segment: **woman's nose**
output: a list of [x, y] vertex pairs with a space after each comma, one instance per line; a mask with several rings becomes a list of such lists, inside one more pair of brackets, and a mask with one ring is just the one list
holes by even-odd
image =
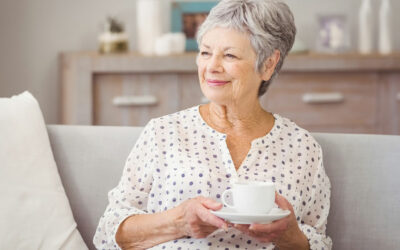
[[221, 59], [219, 56], [215, 55], [213, 55], [208, 62], [207, 69], [210, 72], [222, 72], [223, 70]]

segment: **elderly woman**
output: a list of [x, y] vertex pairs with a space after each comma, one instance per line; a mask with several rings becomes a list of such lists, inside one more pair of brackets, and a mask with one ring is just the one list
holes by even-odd
[[[277, 74], [294, 41], [296, 31], [292, 14], [286, 4], [276, 0], [222, 0], [210, 13], [197, 34], [200, 51], [197, 58], [199, 81], [203, 93], [210, 100], [209, 104], [193, 107], [176, 113], [152, 120], [147, 124], [127, 160], [122, 177], [117, 187], [109, 192], [109, 204], [100, 221], [94, 240], [96, 247], [103, 249], [218, 249], [272, 249], [276, 246], [280, 249], [330, 249], [332, 242], [325, 234], [330, 202], [330, 182], [323, 169], [321, 148], [309, 133], [286, 118], [268, 112], [261, 107], [259, 97], [265, 93], [270, 82]], [[222, 192], [231, 187], [231, 182], [238, 181], [274, 181], [277, 192], [275, 202], [282, 209], [291, 211], [291, 215], [268, 224], [232, 224], [209, 212], [220, 210], [223, 206], [220, 202]]]

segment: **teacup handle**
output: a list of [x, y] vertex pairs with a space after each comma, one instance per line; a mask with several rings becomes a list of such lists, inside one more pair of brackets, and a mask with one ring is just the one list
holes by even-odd
[[225, 196], [230, 192], [231, 194], [232, 190], [230, 189], [226, 190], [222, 193], [221, 199], [223, 204], [230, 208], [233, 208], [234, 210], [234, 206], [227, 203], [225, 199]]

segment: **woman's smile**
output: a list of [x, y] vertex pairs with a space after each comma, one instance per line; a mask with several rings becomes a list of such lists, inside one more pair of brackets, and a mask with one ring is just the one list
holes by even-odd
[[213, 87], [223, 86], [224, 85], [230, 83], [230, 81], [216, 80], [212, 79], [208, 79], [206, 80], [208, 85], [208, 86]]

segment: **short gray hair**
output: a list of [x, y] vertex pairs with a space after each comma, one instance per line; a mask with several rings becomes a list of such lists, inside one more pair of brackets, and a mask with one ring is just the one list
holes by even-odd
[[255, 69], [261, 71], [265, 61], [276, 49], [280, 51], [280, 59], [276, 66], [273, 74], [268, 81], [262, 81], [258, 92], [258, 96], [262, 96], [266, 91], [268, 87], [280, 70], [286, 56], [292, 47], [295, 39], [296, 31], [293, 15], [289, 8], [284, 2], [277, 0], [221, 0], [210, 12], [207, 18], [200, 27], [196, 35], [197, 41], [199, 45], [206, 32], [216, 27], [231, 28], [249, 34], [251, 44], [257, 55]]

